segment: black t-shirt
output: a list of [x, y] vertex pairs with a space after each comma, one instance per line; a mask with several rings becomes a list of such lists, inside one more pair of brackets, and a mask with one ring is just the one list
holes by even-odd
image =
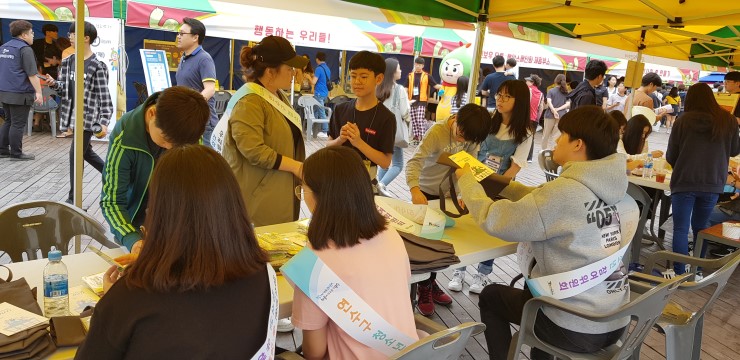
[[494, 108], [496, 105], [495, 95], [496, 95], [502, 83], [508, 80], [517, 80], [514, 76], [510, 75], [506, 75], [502, 72], [494, 72], [494, 73], [487, 75], [483, 82], [481, 89], [489, 92], [487, 103], [487, 108]]
[[267, 269], [263, 268], [253, 274], [204, 291], [198, 291], [158, 293], [128, 286], [125, 278], [115, 283], [109, 291], [96, 306], [87, 337], [77, 350], [76, 359], [250, 359], [259, 349], [266, 338], [271, 296]]
[[[360, 130], [362, 139], [372, 148], [387, 154], [393, 153], [395, 140], [396, 124], [395, 115], [380, 102], [374, 107], [368, 110], [363, 111], [359, 111], [355, 109], [356, 100], [337, 105], [329, 123], [329, 136], [334, 139], [340, 136], [341, 128], [348, 122], [354, 122]], [[343, 145], [355, 149], [365, 161], [368, 158], [357, 149], [347, 140]]]

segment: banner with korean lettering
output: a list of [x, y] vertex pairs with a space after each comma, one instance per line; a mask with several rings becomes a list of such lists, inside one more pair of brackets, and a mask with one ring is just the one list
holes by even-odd
[[[692, 84], [693, 83], [698, 82], [700, 71], [692, 69], [686, 69], [670, 66], [649, 63], [645, 63], [643, 74], [651, 73], [655, 73], [660, 76], [662, 81], [667, 82], [680, 82]], [[618, 76], [624, 76], [627, 69], [628, 60], [621, 60], [618, 64], [608, 69], [607, 74]]]
[[310, 248], [306, 247], [280, 268], [281, 272], [343, 330], [355, 340], [387, 356], [392, 356], [417, 340], [397, 329], [387, 321], [368, 304], [318, 257]]
[[[543, 69], [577, 71], [583, 71], [587, 62], [587, 58], [586, 53], [555, 48], [532, 42], [519, 40], [490, 34], [485, 39], [481, 59], [482, 63], [491, 63], [494, 56], [500, 55], [506, 58], [513, 58], [517, 60], [518, 66]], [[466, 32], [454, 31], [469, 42], [474, 42], [474, 34], [469, 34]]]
[[283, 37], [290, 41], [294, 46], [302, 46], [329, 49], [382, 52], [387, 48], [390, 52], [406, 54], [413, 54], [413, 35], [388, 33], [390, 37], [380, 35], [383, 31], [377, 31], [376, 34], [368, 33], [354, 24], [350, 19], [321, 15], [278, 10], [253, 6], [215, 1], [210, 1], [218, 14], [201, 19], [208, 30], [208, 36], [254, 41], [258, 41], [267, 36], [274, 35]]

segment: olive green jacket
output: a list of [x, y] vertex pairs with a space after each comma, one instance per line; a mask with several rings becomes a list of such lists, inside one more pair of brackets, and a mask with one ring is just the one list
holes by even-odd
[[[256, 227], [298, 220], [300, 203], [294, 194], [294, 188], [300, 182], [292, 173], [278, 170], [280, 157], [287, 157], [302, 162], [305, 158], [305, 146], [302, 136], [298, 139], [298, 144], [294, 141], [291, 128], [296, 128], [281, 113], [258, 95], [254, 94], [247, 94], [236, 103], [229, 118], [222, 153], [236, 176], [250, 218]], [[281, 93], [281, 99], [287, 103], [286, 97]]]

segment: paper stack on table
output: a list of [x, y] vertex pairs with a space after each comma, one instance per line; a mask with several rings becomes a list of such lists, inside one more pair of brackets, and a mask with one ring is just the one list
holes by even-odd
[[0, 333], [7, 336], [11, 336], [17, 333], [44, 323], [48, 323], [49, 319], [45, 317], [38, 315], [18, 307], [6, 302], [0, 304]]

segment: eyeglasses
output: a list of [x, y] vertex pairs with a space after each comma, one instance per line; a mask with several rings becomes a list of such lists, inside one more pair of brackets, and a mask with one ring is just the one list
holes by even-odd
[[194, 33], [179, 32], [178, 31], [177, 36], [180, 37], [184, 35], [191, 35]]
[[305, 198], [305, 193], [309, 192], [313, 192], [312, 191], [304, 189], [302, 186], [303, 185], [299, 185], [295, 187], [294, 191], [294, 195], [301, 201], [303, 201]]
[[364, 76], [352, 76], [351, 74], [350, 78], [350, 82], [352, 83], [356, 83], [362, 85], [366, 84], [367, 82], [370, 78], [371, 77], [366, 75]]
[[506, 94], [499, 94], [501, 93], [495, 95], [495, 97], [496, 101], [499, 102], [503, 103], [507, 102], [514, 97], [511, 96]]

